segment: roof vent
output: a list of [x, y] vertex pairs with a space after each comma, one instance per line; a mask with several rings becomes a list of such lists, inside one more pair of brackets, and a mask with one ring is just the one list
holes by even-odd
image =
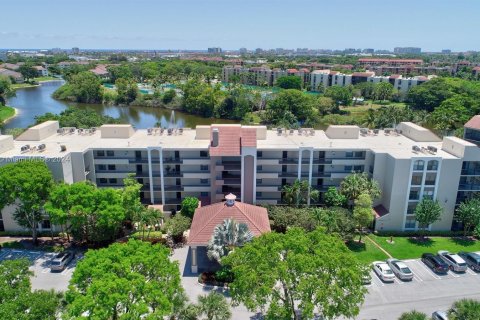
[[219, 143], [219, 132], [218, 128], [213, 128], [212, 133], [212, 147], [218, 147]]
[[236, 196], [233, 194], [231, 193], [226, 196], [225, 197], [226, 201], [226, 205], [229, 206], [233, 206], [235, 204]]

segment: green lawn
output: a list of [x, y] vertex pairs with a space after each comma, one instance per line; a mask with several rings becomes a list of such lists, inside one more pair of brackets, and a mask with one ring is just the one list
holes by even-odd
[[15, 109], [11, 107], [7, 106], [0, 106], [0, 123], [11, 117], [15, 115]]
[[367, 239], [363, 239], [363, 243], [359, 244], [358, 242], [351, 242], [347, 244], [347, 246], [361, 262], [368, 263], [379, 260], [385, 260], [389, 257], [379, 249]]
[[42, 81], [59, 80], [61, 79], [54, 77], [50, 76], [46, 76], [48, 77], [37, 77], [32, 80], [38, 82]]
[[34, 87], [38, 86], [38, 84], [23, 83], [19, 83], [17, 84], [12, 84], [12, 88], [15, 89], [27, 88]]
[[445, 250], [456, 253], [460, 251], [466, 251], [471, 252], [476, 251], [480, 251], [480, 241], [470, 241], [459, 238], [439, 237], [431, 237], [424, 242], [418, 242], [408, 237], [393, 237], [394, 243], [392, 244], [386, 241], [391, 237], [385, 237], [370, 235], [371, 238], [394, 257], [400, 259], [407, 259], [420, 258], [422, 254], [427, 252], [436, 253], [440, 250]]

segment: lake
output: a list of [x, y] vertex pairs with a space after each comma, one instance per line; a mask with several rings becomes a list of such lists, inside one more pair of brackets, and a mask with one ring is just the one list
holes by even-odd
[[[51, 94], [65, 82], [60, 81], [44, 82], [39, 87], [18, 89], [15, 97], [9, 99], [7, 104], [17, 109], [18, 115], [6, 123], [4, 128], [24, 128], [35, 124], [35, 116], [44, 114], [48, 112], [57, 114], [64, 110], [69, 106], [81, 108], [90, 108], [98, 112], [112, 117], [119, 118], [125, 123], [129, 123], [138, 128], [144, 128], [153, 127], [156, 122], [161, 122], [162, 127], [168, 127], [172, 116], [172, 110], [160, 108], [144, 107], [128, 107], [110, 106], [99, 104], [83, 104], [61, 101], [51, 98]], [[185, 113], [176, 110], [174, 114], [174, 121], [177, 127], [184, 127], [195, 128], [196, 125], [208, 125], [214, 123], [238, 123], [238, 122], [224, 119], [206, 118]]]

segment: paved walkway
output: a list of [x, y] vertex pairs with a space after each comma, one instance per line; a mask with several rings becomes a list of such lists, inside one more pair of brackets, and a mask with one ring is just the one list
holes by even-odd
[[393, 258], [393, 257], [389, 252], [384, 249], [376, 242], [367, 235], [365, 238], [366, 238], [380, 250], [386, 254], [389, 258]]
[[[186, 260], [190, 261], [188, 256], [189, 254], [189, 246], [182, 247], [184, 248], [175, 249], [171, 259], [179, 262], [180, 273], [182, 278], [182, 284], [190, 301], [196, 303], [198, 295], [205, 295], [214, 290], [225, 295], [229, 301], [231, 301], [228, 295], [228, 291], [227, 291], [209, 286], [203, 286], [198, 283], [198, 274], [192, 274]], [[253, 313], [248, 311], [242, 304], [241, 306], [231, 308], [232, 312], [232, 320], [249, 320], [261, 319]]]

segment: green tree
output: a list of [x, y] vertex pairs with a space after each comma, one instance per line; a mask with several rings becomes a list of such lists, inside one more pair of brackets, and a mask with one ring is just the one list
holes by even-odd
[[137, 97], [139, 91], [138, 88], [136, 81], [133, 79], [129, 79], [119, 78], [115, 81], [115, 85], [117, 90], [117, 101], [115, 101], [119, 104], [124, 104], [128, 105], [134, 101]]
[[26, 63], [26, 64], [21, 65], [18, 70], [18, 72], [20, 72], [24, 78], [26, 82], [30, 82], [29, 81], [37, 76], [37, 70], [33, 68], [34, 67], [30, 64]]
[[284, 125], [288, 127], [296, 127], [300, 123], [314, 123], [318, 114], [318, 111], [315, 104], [315, 98], [300, 91], [292, 89], [284, 90], [277, 94], [274, 99], [268, 101], [265, 114], [263, 120], [268, 123], [280, 125]]
[[163, 218], [164, 218], [164, 214], [159, 210], [152, 208], [143, 208], [134, 214], [133, 219], [136, 225], [137, 230], [140, 232], [140, 238], [143, 240], [149, 239], [151, 231], [156, 227], [154, 226], [160, 225]]
[[8, 260], [0, 262], [0, 319], [37, 320], [55, 320], [57, 312], [60, 308], [61, 295], [51, 291], [35, 290], [31, 290], [30, 278], [32, 272], [28, 270], [30, 263], [27, 259], [17, 259], [15, 260]]
[[202, 295], [198, 296], [198, 309], [201, 314], [205, 315], [205, 320], [226, 320], [231, 319], [232, 314], [230, 310], [230, 307], [225, 297], [221, 294], [215, 291], [211, 291], [208, 295]]
[[443, 101], [455, 95], [455, 87], [461, 85], [459, 81], [439, 77], [412, 88], [408, 92], [406, 100], [411, 107], [418, 110], [426, 110], [430, 112], [440, 105]]
[[191, 219], [193, 218], [196, 209], [198, 208], [199, 202], [198, 198], [194, 197], [186, 197], [182, 200], [181, 209], [181, 214]]
[[279, 77], [276, 81], [275, 85], [280, 88], [286, 89], [290, 89], [301, 90], [302, 88], [302, 80], [299, 76], [291, 75], [289, 76], [285, 76]]
[[337, 106], [332, 98], [323, 96], [319, 96], [316, 100], [316, 104], [318, 111], [320, 115], [325, 115], [333, 113], [337, 113], [339, 111], [338, 106]]
[[406, 312], [402, 313], [402, 314], [398, 320], [428, 320], [428, 318], [426, 314], [424, 313], [413, 310], [414, 311]]
[[455, 129], [460, 128], [478, 111], [480, 106], [478, 101], [466, 95], [456, 95], [443, 101], [431, 114], [429, 119], [436, 129], [444, 131], [448, 133]]
[[325, 228], [326, 233], [332, 234], [336, 234], [341, 237], [344, 242], [348, 242], [352, 240], [355, 230], [356, 225], [351, 212], [347, 209], [340, 207], [333, 207], [326, 209], [316, 208], [311, 211], [312, 218], [317, 222], [317, 226], [321, 226]]
[[67, 227], [66, 231], [72, 234], [76, 240], [96, 244], [114, 240], [119, 232], [126, 215], [122, 197], [122, 190], [110, 188], [98, 188], [90, 182], [77, 182], [72, 184], [59, 184], [55, 186], [50, 194], [50, 201], [45, 207], [52, 220], [61, 224]]
[[122, 195], [122, 201], [123, 207], [125, 211], [125, 218], [128, 220], [133, 220], [136, 215], [140, 212], [144, 210], [144, 206], [142, 205], [140, 196], [141, 192], [142, 185], [136, 180], [134, 174], [129, 174], [123, 181], [124, 185]]
[[183, 239], [183, 235], [185, 231], [186, 231], [190, 228], [191, 224], [191, 219], [181, 214], [176, 214], [175, 216], [171, 218], [166, 220], [164, 227], [164, 228], [168, 234], [172, 237], [175, 242], [181, 242]]
[[173, 100], [176, 96], [176, 91], [172, 89], [171, 89], [167, 91], [163, 94], [163, 95], [162, 99], [163, 103], [167, 104], [173, 101]]
[[210, 260], [215, 260], [220, 262], [222, 258], [237, 248], [252, 240], [254, 234], [249, 229], [247, 223], [240, 223], [232, 219], [227, 219], [215, 227], [211, 238], [207, 247], [207, 254]]
[[53, 180], [51, 172], [43, 161], [34, 161], [29, 160], [5, 165], [0, 168], [0, 199], [0, 210], [9, 205], [16, 205], [16, 209], [13, 215], [14, 220], [21, 226], [28, 229], [32, 232], [32, 239], [33, 243], [37, 243], [37, 235], [38, 223], [42, 221], [44, 216], [43, 209], [45, 203], [48, 199], [50, 190], [53, 184]]
[[394, 88], [393, 85], [387, 82], [381, 82], [377, 84], [376, 83], [374, 90], [374, 99], [382, 101], [391, 100], [394, 92]]
[[15, 91], [12, 87], [11, 81], [8, 77], [1, 75], [0, 76], [0, 106], [5, 105], [6, 105], [6, 99], [15, 96]]
[[419, 223], [419, 227], [424, 230], [431, 224], [441, 219], [441, 215], [443, 210], [438, 201], [427, 198], [423, 198], [418, 204], [415, 209], [415, 220]]
[[377, 181], [370, 179], [366, 173], [362, 172], [363, 173], [353, 173], [349, 175], [343, 179], [340, 185], [340, 192], [347, 197], [348, 200], [352, 202], [358, 198], [360, 194], [368, 194], [373, 201], [381, 196], [381, 191]]
[[456, 320], [473, 320], [480, 319], [480, 302], [476, 300], [470, 299], [463, 299], [455, 302], [452, 306], [448, 313], [449, 319]]
[[119, 65], [113, 65], [108, 67], [107, 69], [110, 75], [110, 80], [112, 83], [116, 83], [117, 79], [133, 79], [133, 74], [129, 64], [123, 64]]
[[66, 84], [59, 88], [54, 92], [53, 97], [58, 99], [65, 100], [70, 100], [75, 102], [88, 103], [101, 103], [103, 99], [102, 100], [103, 91], [100, 80], [96, 75], [89, 71], [84, 71], [77, 74], [72, 75], [70, 79]]
[[463, 202], [457, 207], [456, 214], [457, 219], [463, 223], [464, 236], [467, 236], [468, 232], [469, 232], [474, 228], [480, 224], [480, 199], [477, 198], [473, 198]]
[[368, 227], [372, 224], [374, 217], [372, 211], [372, 202], [371, 198], [369, 194], [360, 194], [355, 201], [355, 205], [353, 211], [353, 218], [359, 230], [359, 242], [361, 242], [361, 238], [363, 231], [363, 229]]
[[272, 229], [277, 232], [284, 233], [291, 227], [298, 227], [303, 229], [307, 231], [312, 231], [317, 227], [317, 223], [311, 213], [309, 209], [305, 208], [297, 208], [289, 206], [268, 206], [267, 210], [268, 210], [269, 219], [273, 221], [272, 225]]
[[362, 266], [345, 245], [338, 237], [326, 234], [321, 228], [308, 233], [298, 228], [291, 228], [284, 234], [268, 233], [254, 239], [243, 247], [236, 250], [222, 260], [222, 264], [230, 266], [234, 274], [234, 280], [230, 286], [230, 292], [234, 303], [242, 303], [251, 311], [261, 308], [267, 309], [267, 319], [300, 319], [295, 309], [302, 309], [302, 317], [312, 318], [315, 309], [327, 320], [341, 316], [348, 317], [356, 316], [363, 301], [366, 290], [362, 285]]
[[295, 205], [297, 208], [303, 205], [310, 205], [310, 200], [318, 201], [319, 195], [319, 191], [315, 189], [312, 189], [310, 185], [307, 180], [301, 181], [297, 179], [294, 183], [290, 185], [288, 184], [283, 186], [282, 191], [284, 196], [283, 198], [287, 204], [291, 205]]
[[48, 113], [39, 116], [35, 116], [36, 124], [42, 123], [49, 120], [54, 120], [59, 121], [60, 127], [66, 127], [85, 128], [87, 129], [95, 127], [99, 127], [104, 124], [113, 124], [120, 123], [119, 119], [97, 113], [94, 109], [82, 109], [74, 107], [69, 107], [63, 111], [59, 114]]
[[355, 85], [354, 84], [354, 88], [360, 91], [360, 95], [366, 99], [372, 99], [374, 96], [375, 88], [375, 84], [371, 82], [362, 82]]
[[107, 248], [96, 250], [89, 250], [77, 265], [72, 277], [66, 296], [68, 316], [78, 318], [82, 317], [86, 312], [92, 319], [120, 319], [161, 318], [172, 314], [177, 306], [184, 303], [184, 297], [179, 270], [177, 262], [172, 262], [169, 258], [170, 250], [162, 245], [152, 245], [148, 242], [129, 240], [126, 244], [114, 243]]
[[343, 194], [339, 192], [337, 188], [332, 186], [328, 188], [327, 192], [325, 192], [324, 197], [324, 201], [327, 206], [332, 207], [342, 207], [346, 205], [347, 203], [347, 198]]
[[352, 89], [349, 87], [332, 86], [327, 88], [326, 89], [324, 95], [325, 97], [329, 97], [333, 99], [337, 106], [343, 105], [347, 106], [351, 105], [353, 96]]

